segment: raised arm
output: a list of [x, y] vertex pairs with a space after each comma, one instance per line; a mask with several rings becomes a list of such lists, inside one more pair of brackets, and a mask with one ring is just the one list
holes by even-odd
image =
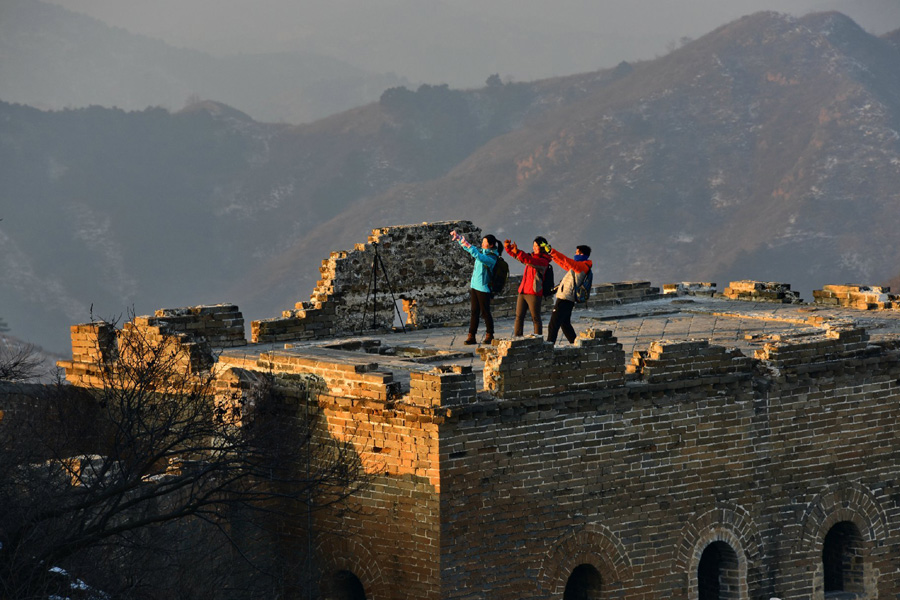
[[454, 230], [451, 234], [451, 238], [455, 240], [471, 255], [478, 261], [486, 265], [491, 268], [496, 264], [497, 257], [478, 248], [466, 240], [464, 236], [458, 234]]
[[566, 256], [555, 249], [551, 249], [550, 254], [554, 262], [555, 262], [563, 268], [567, 270], [573, 270], [580, 273], [589, 271], [592, 265], [591, 261], [577, 261]]
[[523, 264], [540, 267], [546, 267], [550, 262], [549, 258], [542, 257], [536, 257], [532, 254], [519, 250], [516, 244], [507, 240], [503, 243], [508, 254]]

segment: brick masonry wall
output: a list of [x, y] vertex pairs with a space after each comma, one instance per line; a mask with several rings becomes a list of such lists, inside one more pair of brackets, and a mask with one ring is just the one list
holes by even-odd
[[119, 364], [138, 365], [147, 359], [149, 354], [165, 355], [167, 361], [171, 360], [172, 376], [177, 369], [183, 375], [195, 375], [209, 369], [215, 363], [210, 346], [203, 337], [181, 332], [170, 332], [164, 323], [156, 323], [151, 317], [137, 317], [131, 322], [125, 323], [122, 330], [117, 330], [109, 323], [92, 323], [72, 326], [71, 332], [73, 359], [58, 361], [56, 365], [65, 370], [66, 380], [70, 383], [84, 387], [102, 387], [109, 382], [109, 377], [103, 374], [104, 369], [115, 372]]
[[[298, 303], [293, 310], [284, 311], [281, 318], [252, 322], [252, 341], [257, 342], [284, 341], [316, 338], [357, 332], [372, 328], [374, 322], [376, 329], [389, 329], [393, 326], [396, 315], [391, 295], [403, 304], [409, 326], [422, 327], [468, 318], [469, 305], [468, 290], [474, 259], [450, 239], [450, 232], [456, 230], [475, 244], [481, 240], [481, 231], [469, 221], [448, 221], [374, 229], [365, 244], [357, 244], [352, 251], [333, 252], [322, 264], [320, 271], [322, 275], [308, 303]], [[373, 281], [373, 264], [377, 265], [376, 278], [378, 296], [371, 294]]]
[[630, 366], [626, 367], [629, 374], [635, 374], [638, 378], [651, 383], [683, 381], [694, 381], [712, 376], [749, 375], [753, 369], [753, 361], [738, 350], [708, 344], [708, 340], [696, 340], [676, 342], [664, 340], [653, 341], [647, 351], [634, 351]]
[[864, 310], [880, 310], [900, 308], [900, 297], [890, 293], [890, 288], [885, 286], [841, 285], [825, 285], [822, 290], [813, 290], [814, 303], [819, 305], [848, 307]]
[[316, 525], [322, 534], [318, 541], [318, 553], [323, 573], [347, 569], [363, 580], [367, 598], [415, 600], [441, 598], [439, 573], [440, 557], [438, 450], [437, 425], [429, 415], [414, 410], [390, 409], [378, 402], [350, 402], [345, 398], [324, 395], [317, 398], [323, 405], [329, 433], [339, 439], [351, 438], [361, 461], [372, 478], [368, 487], [350, 499], [340, 510], [318, 515]]
[[165, 308], [156, 310], [153, 317], [139, 317], [134, 320], [136, 324], [159, 327], [168, 334], [184, 333], [194, 338], [201, 338], [213, 348], [226, 348], [246, 345], [243, 315], [235, 304], [218, 304], [178, 308]]
[[895, 566], [900, 558], [900, 499], [895, 458], [900, 450], [892, 417], [900, 395], [898, 355], [873, 349], [862, 354], [849, 337], [843, 350], [836, 346], [807, 363], [771, 365], [763, 361], [752, 379], [744, 374], [700, 376], [688, 387], [673, 386], [673, 382], [633, 382], [615, 388], [533, 399], [485, 401], [458, 407], [440, 428], [442, 579], [445, 598], [561, 598], [569, 575], [582, 563], [592, 564], [603, 576], [603, 598], [697, 598], [696, 572], [702, 551], [712, 541], [725, 541], [738, 556], [739, 598], [822, 598], [822, 543], [830, 527], [841, 521], [852, 521], [862, 533], [868, 598], [897, 596], [900, 582]]
[[688, 296], [706, 296], [710, 297], [715, 296], [717, 287], [716, 282], [680, 282], [676, 283], [663, 284], [663, 295]]
[[[220, 358], [219, 403], [246, 397], [241, 392], [253, 383], [253, 372], [266, 372], [278, 378], [303, 375], [311, 392], [311, 408], [322, 426], [317, 434], [351, 443], [357, 459], [371, 480], [365, 489], [334, 509], [316, 513], [314, 526], [320, 533], [315, 542], [315, 552], [323, 577], [323, 588], [327, 593], [328, 575], [345, 569], [357, 575], [364, 584], [367, 598], [441, 599], [439, 572], [439, 522], [438, 421], [433, 408], [446, 404], [472, 400], [475, 389], [474, 375], [470, 367], [441, 367], [413, 374], [410, 393], [401, 396], [400, 383], [362, 355], [358, 364], [311, 359], [284, 352], [269, 352], [259, 356], [228, 354]], [[305, 518], [299, 514], [297, 523], [283, 526], [288, 545], [305, 539]], [[251, 415], [234, 410], [231, 414], [245, 420]]]
[[790, 284], [774, 282], [764, 282], [752, 280], [731, 281], [723, 292], [723, 296], [730, 299], [760, 302], [781, 303], [798, 303], [803, 302], [797, 292], [791, 290]]
[[496, 340], [491, 346], [479, 348], [478, 352], [484, 361], [483, 376], [484, 389], [501, 398], [534, 397], [574, 390], [596, 388], [619, 384], [624, 380], [624, 354], [620, 345], [609, 331], [590, 329], [580, 333], [574, 346], [557, 348], [538, 337], [515, 338], [507, 340]]

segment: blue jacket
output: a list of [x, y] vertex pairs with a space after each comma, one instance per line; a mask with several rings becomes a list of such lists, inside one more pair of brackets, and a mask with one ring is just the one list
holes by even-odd
[[459, 244], [475, 258], [475, 264], [471, 278], [470, 287], [478, 291], [490, 293], [490, 284], [492, 277], [492, 270], [497, 261], [499, 254], [496, 250], [492, 249], [485, 250], [470, 244], [464, 246], [460, 239]]

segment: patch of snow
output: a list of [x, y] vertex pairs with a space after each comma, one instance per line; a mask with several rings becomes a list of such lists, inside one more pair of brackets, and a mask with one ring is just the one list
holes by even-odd
[[273, 187], [270, 191], [268, 198], [261, 201], [260, 206], [265, 209], [275, 209], [281, 206], [285, 199], [289, 198], [296, 188], [294, 182], [290, 182], [283, 185]]
[[840, 255], [839, 260], [839, 266], [858, 273], [861, 279], [868, 279], [873, 271], [873, 262], [871, 258], [859, 253], [847, 252]]
[[74, 217], [75, 231], [75, 239], [84, 242], [89, 249], [100, 255], [103, 267], [100, 271], [107, 285], [113, 289], [123, 300], [127, 301], [136, 295], [138, 285], [136, 280], [129, 273], [125, 266], [123, 249], [114, 237], [112, 221], [108, 215], [99, 214], [85, 204], [74, 203], [68, 208]]
[[89, 312], [88, 307], [69, 294], [63, 284], [47, 273], [36, 274], [29, 258], [4, 231], [0, 230], [0, 280], [10, 289], [15, 289], [26, 299], [39, 305], [61, 311], [73, 322], [81, 322]]

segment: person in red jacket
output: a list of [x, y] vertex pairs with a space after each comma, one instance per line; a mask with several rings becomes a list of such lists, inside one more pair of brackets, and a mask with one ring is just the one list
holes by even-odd
[[514, 336], [522, 336], [526, 307], [530, 312], [532, 319], [535, 334], [542, 335], [541, 303], [543, 296], [543, 276], [550, 263], [550, 256], [543, 246], [549, 247], [545, 238], [539, 236], [534, 239], [532, 253], [527, 253], [518, 249], [517, 245], [508, 239], [504, 241], [505, 248], [508, 254], [525, 265], [522, 281], [518, 289], [518, 293], [514, 329]]
[[551, 247], [550, 252], [553, 261], [567, 271], [557, 288], [556, 301], [549, 323], [547, 341], [555, 343], [560, 329], [570, 343], [575, 343], [576, 333], [571, 324], [571, 315], [576, 301], [575, 292], [578, 285], [582, 283], [592, 267], [592, 262], [589, 258], [591, 253], [591, 247], [584, 245], [578, 245], [573, 258], [568, 257]]

